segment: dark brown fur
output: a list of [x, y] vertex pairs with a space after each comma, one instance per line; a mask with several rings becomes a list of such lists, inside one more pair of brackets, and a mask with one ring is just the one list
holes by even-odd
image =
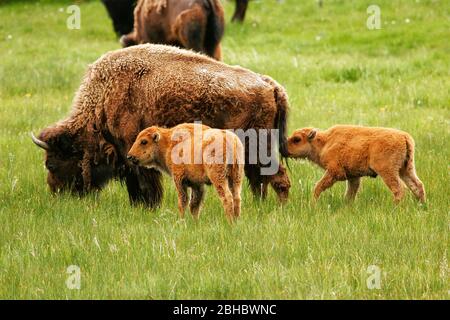
[[[126, 156], [138, 133], [145, 128], [154, 125], [172, 127], [178, 124], [199, 121], [211, 127], [226, 129], [263, 129], [280, 128], [280, 151], [286, 156], [285, 128], [287, 112], [287, 96], [283, 88], [272, 79], [239, 67], [229, 66], [200, 54], [167, 46], [146, 44], [107, 53], [91, 65], [76, 95], [70, 117], [42, 131], [39, 138], [50, 146], [46, 156], [46, 163], [49, 170], [48, 181], [51, 191], [68, 190], [82, 194], [100, 189], [109, 180], [115, 177], [126, 183], [132, 203], [144, 203], [151, 206], [159, 204], [162, 195], [161, 174], [154, 170], [137, 167], [126, 161]], [[261, 186], [271, 184], [281, 199], [286, 199], [289, 191], [289, 180], [283, 169], [276, 176], [260, 176], [259, 165], [246, 165], [246, 173], [255, 195], [260, 195]]]
[[165, 44], [172, 45], [204, 53], [218, 60], [221, 60], [221, 54], [220, 41], [224, 32], [224, 15], [223, 8], [219, 0], [139, 0], [134, 12], [134, 30], [126, 36], [122, 37], [121, 42], [124, 47], [133, 45], [146, 43]]
[[236, 4], [234, 13], [232, 17], [232, 21], [235, 22], [243, 22], [245, 18], [245, 16], [247, 9], [249, 0], [236, 0]]
[[137, 0], [102, 0], [102, 1], [106, 8], [109, 15], [113, 22], [114, 31], [120, 36], [130, 33], [132, 31], [133, 27], [134, 16], [133, 13], [136, 1]]

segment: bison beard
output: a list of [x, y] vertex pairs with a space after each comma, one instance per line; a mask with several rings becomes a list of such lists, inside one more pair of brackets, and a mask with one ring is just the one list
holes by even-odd
[[[230, 66], [194, 52], [161, 45], [140, 45], [107, 53], [91, 65], [75, 97], [71, 115], [66, 119], [42, 131], [38, 138], [32, 138], [35, 144], [46, 150], [46, 164], [50, 189], [54, 192], [67, 190], [80, 195], [101, 189], [111, 179], [116, 178], [126, 184], [131, 204], [143, 203], [153, 208], [161, 202], [163, 191], [160, 174], [152, 169], [139, 168], [127, 161], [126, 156], [139, 132], [152, 125], [171, 127], [181, 123], [200, 121], [207, 126], [224, 129], [280, 129], [279, 140], [280, 153], [285, 157], [285, 129], [288, 104], [285, 90], [272, 79], [239, 67]], [[245, 169], [253, 194], [265, 197], [269, 183], [273, 187], [281, 200], [287, 199], [290, 183], [283, 166], [274, 176], [261, 176], [259, 164], [247, 164]]]

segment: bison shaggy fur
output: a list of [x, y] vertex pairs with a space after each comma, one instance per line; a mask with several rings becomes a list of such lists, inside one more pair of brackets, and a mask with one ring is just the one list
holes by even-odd
[[[90, 66], [74, 99], [71, 114], [65, 119], [43, 130], [34, 141], [38, 146], [46, 150], [47, 181], [52, 191], [68, 190], [82, 195], [102, 188], [110, 179], [117, 178], [126, 184], [131, 202], [156, 206], [160, 203], [163, 190], [159, 171], [135, 166], [126, 159], [128, 152], [140, 131], [153, 125], [171, 127], [183, 123], [198, 121], [213, 128], [230, 129], [280, 129], [279, 144], [281, 154], [286, 156], [285, 143], [285, 130], [288, 105], [285, 90], [274, 80], [237, 66], [230, 66], [201, 54], [169, 46], [145, 44], [107, 53]], [[282, 200], [287, 198], [290, 186], [289, 179], [281, 165], [277, 174], [271, 176], [261, 175], [260, 169], [263, 165], [259, 163], [246, 163], [245, 170], [252, 190], [256, 195], [265, 194], [268, 184], [272, 186]]]

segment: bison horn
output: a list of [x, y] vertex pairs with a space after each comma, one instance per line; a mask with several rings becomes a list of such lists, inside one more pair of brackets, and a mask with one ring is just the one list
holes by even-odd
[[31, 137], [33, 142], [39, 147], [43, 149], [48, 151], [50, 149], [49, 145], [45, 142], [36, 138], [34, 134], [32, 133], [31, 132]]

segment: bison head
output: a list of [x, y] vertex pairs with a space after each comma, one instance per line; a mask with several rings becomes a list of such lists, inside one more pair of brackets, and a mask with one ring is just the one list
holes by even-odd
[[46, 151], [45, 163], [48, 173], [47, 182], [52, 192], [68, 191], [79, 194], [83, 193], [83, 184], [82, 165], [83, 153], [77, 145], [75, 137], [63, 126], [58, 126], [45, 129], [37, 138], [32, 133], [32, 141], [39, 147]]
[[304, 128], [296, 130], [287, 140], [287, 145], [288, 157], [295, 158], [305, 158], [309, 156], [312, 151], [311, 143], [315, 138], [317, 133], [317, 129], [311, 128]]

